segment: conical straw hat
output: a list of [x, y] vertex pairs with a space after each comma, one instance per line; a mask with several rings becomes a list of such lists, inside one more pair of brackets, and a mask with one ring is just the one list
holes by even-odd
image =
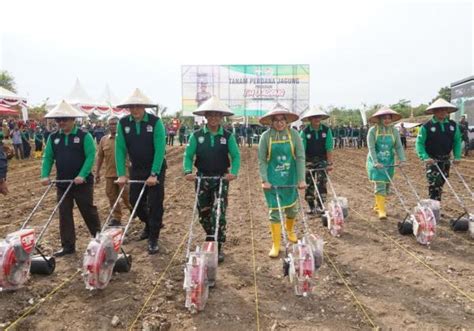
[[372, 123], [376, 123], [379, 121], [379, 117], [386, 115], [391, 115], [392, 117], [392, 122], [394, 122], [399, 120], [403, 117], [400, 114], [388, 107], [384, 106], [380, 109], [369, 118], [369, 121]]
[[115, 107], [120, 108], [128, 108], [131, 106], [142, 106], [148, 108], [157, 106], [157, 104], [153, 103], [140, 89], [136, 88], [130, 96], [125, 99], [119, 104]]
[[429, 114], [433, 114], [433, 110], [438, 109], [444, 109], [448, 111], [448, 113], [456, 112], [457, 111], [457, 107], [442, 98], [439, 98], [434, 102], [426, 109], [425, 113]]
[[52, 118], [50, 119], [59, 118], [82, 118], [87, 117], [87, 114], [73, 107], [66, 102], [66, 101], [63, 100], [44, 116], [46, 117], [44, 118]]
[[260, 118], [259, 121], [262, 125], [271, 125], [272, 121], [272, 117], [278, 115], [284, 115], [286, 119], [288, 124], [298, 120], [299, 116], [296, 114], [291, 112], [286, 108], [279, 103], [277, 103], [273, 109], [269, 112]]
[[203, 116], [208, 112], [218, 112], [222, 113], [223, 116], [233, 116], [234, 114], [229, 107], [225, 104], [216, 96], [213, 96], [207, 100], [199, 107], [192, 113], [195, 115]]
[[308, 110], [302, 115], [300, 119], [303, 121], [308, 120], [312, 117], [316, 116], [321, 117], [322, 120], [324, 120], [330, 117], [328, 114], [323, 111], [320, 107], [314, 106], [312, 108]]

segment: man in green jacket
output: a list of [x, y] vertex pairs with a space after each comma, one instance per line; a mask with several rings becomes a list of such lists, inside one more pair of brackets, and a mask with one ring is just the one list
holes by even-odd
[[[302, 121], [308, 120], [309, 123], [300, 134], [305, 151], [306, 163], [306, 182], [307, 186], [305, 194], [305, 199], [309, 206], [309, 214], [322, 213], [322, 207], [321, 202], [315, 195], [315, 189], [313, 177], [317, 183], [317, 188], [324, 203], [327, 195], [327, 177], [325, 172], [320, 170], [325, 168], [328, 171], [332, 170], [332, 161], [333, 141], [332, 130], [327, 126], [321, 123], [322, 120], [329, 118], [329, 116], [317, 107], [315, 107], [305, 113], [301, 118]], [[316, 210], [315, 198], [318, 206]]]
[[[56, 164], [57, 180], [73, 180], [74, 184], [65, 197], [59, 208], [60, 230], [62, 249], [55, 253], [57, 257], [75, 253], [76, 240], [73, 213], [74, 202], [76, 203], [91, 235], [94, 236], [100, 229], [100, 222], [97, 209], [93, 202], [93, 176], [91, 172], [94, 163], [95, 153], [95, 145], [91, 135], [84, 132], [75, 125], [75, 118], [86, 116], [64, 101], [62, 101], [44, 117], [46, 118], [55, 119], [60, 129], [49, 136], [44, 153], [41, 174], [41, 183], [46, 186], [50, 183], [49, 177], [53, 164]], [[68, 183], [57, 183], [57, 200], [59, 201], [68, 187]]]
[[457, 107], [441, 98], [439, 98], [426, 109], [426, 113], [434, 115], [432, 119], [422, 125], [417, 137], [416, 146], [416, 152], [420, 159], [425, 162], [428, 185], [428, 192], [431, 199], [441, 201], [442, 189], [445, 182], [438, 168], [438, 166], [447, 178], [449, 175], [451, 151], [453, 153], [455, 165], [461, 161], [462, 147], [462, 138], [459, 126], [457, 123], [449, 119], [448, 114], [457, 111]]
[[[201, 105], [193, 114], [205, 116], [207, 123], [204, 127], [196, 131], [191, 135], [185, 151], [183, 162], [183, 169], [186, 180], [195, 181], [197, 177], [193, 173], [193, 160], [195, 160], [194, 164], [197, 169], [197, 176], [211, 177], [224, 177], [222, 190], [220, 215], [218, 233], [218, 262], [224, 261], [223, 244], [226, 240], [226, 219], [225, 215], [228, 202], [227, 198], [229, 182], [237, 178], [240, 165], [240, 154], [235, 135], [223, 128], [221, 122], [224, 116], [233, 116], [231, 110], [216, 97], [214, 96]], [[201, 182], [198, 193], [198, 207], [200, 222], [207, 235], [206, 240], [213, 241], [216, 227], [216, 210], [213, 210], [214, 201], [219, 192], [220, 180], [203, 178]]]
[[[119, 185], [124, 185], [129, 181], [126, 172], [126, 159], [127, 153], [131, 162], [130, 179], [135, 180], [144, 180], [147, 186], [143, 196], [138, 205], [136, 213], [140, 220], [146, 224], [140, 239], [148, 239], [148, 254], [156, 254], [159, 250], [158, 242], [164, 211], [163, 203], [164, 197], [165, 173], [166, 169], [165, 150], [166, 143], [164, 126], [162, 120], [158, 117], [145, 111], [145, 108], [156, 107], [154, 103], [137, 88], [131, 95], [116, 107], [129, 109], [131, 114], [122, 118], [118, 123], [115, 150], [116, 165]], [[132, 184], [130, 188], [130, 203], [133, 207], [138, 201], [142, 185]]]

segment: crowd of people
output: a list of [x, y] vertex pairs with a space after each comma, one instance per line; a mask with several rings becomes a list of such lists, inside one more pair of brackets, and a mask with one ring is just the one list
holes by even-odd
[[[24, 141], [34, 140], [36, 156], [42, 154], [41, 181], [42, 185], [51, 185], [51, 169], [56, 166], [56, 182], [58, 202], [64, 194], [64, 199], [59, 208], [61, 249], [54, 254], [60, 256], [74, 253], [76, 240], [73, 212], [75, 202], [92, 237], [100, 230], [100, 219], [94, 201], [94, 184], [105, 179], [105, 191], [111, 208], [115, 206], [109, 226], [122, 226], [123, 209], [131, 211], [136, 206], [136, 215], [144, 224], [139, 240], [148, 240], [148, 254], [156, 254], [159, 250], [158, 243], [163, 222], [166, 170], [167, 166], [165, 154], [166, 145], [173, 145], [174, 137], [178, 133], [180, 145], [186, 144], [183, 159], [183, 173], [186, 180], [194, 182], [199, 220], [206, 235], [205, 239], [218, 241], [219, 262], [224, 261], [224, 244], [226, 240], [226, 218], [229, 184], [238, 178], [240, 163], [240, 145], [258, 143], [258, 162], [261, 184], [268, 208], [272, 245], [269, 256], [276, 257], [280, 254], [281, 224], [284, 224], [289, 241], [298, 242], [294, 229], [299, 209], [298, 190], [304, 190], [309, 215], [321, 215], [327, 195], [327, 174], [339, 165], [333, 163], [333, 149], [348, 147], [360, 148], [367, 146], [368, 151], [366, 164], [368, 179], [374, 183], [375, 211], [380, 219], [387, 219], [386, 202], [396, 165], [403, 166], [407, 160], [405, 153], [407, 132], [402, 125], [399, 131], [392, 125], [402, 117], [388, 106], [380, 109], [368, 119], [372, 126], [332, 128], [322, 122], [331, 117], [316, 106], [300, 117], [279, 104], [259, 119], [260, 127], [224, 124], [223, 118], [234, 115], [229, 107], [214, 96], [202, 103], [193, 114], [206, 117], [205, 124], [195, 126], [193, 133], [184, 125], [178, 127], [164, 124], [161, 118], [144, 110], [156, 105], [137, 88], [133, 94], [116, 107], [129, 109], [130, 115], [120, 118], [109, 117], [106, 128], [103, 123], [78, 125], [76, 120], [85, 115], [63, 101], [44, 117], [55, 122], [52, 127], [33, 121], [23, 123], [12, 121], [3, 122], [2, 138], [11, 137], [17, 158], [27, 158]], [[464, 138], [465, 119], [459, 124], [449, 119], [449, 113], [456, 111], [457, 107], [442, 99], [438, 99], [425, 110], [433, 117], [421, 126], [416, 141], [416, 154], [425, 164], [428, 192], [430, 199], [441, 200], [444, 181], [439, 171], [448, 177], [451, 159], [455, 164], [461, 161], [461, 143]], [[0, 146], [0, 193], [7, 194], [7, 162], [2, 143]], [[290, 125], [299, 119], [304, 123], [298, 130]], [[216, 199], [220, 199], [220, 211], [214, 208]], [[72, 181], [72, 187], [63, 181]]]

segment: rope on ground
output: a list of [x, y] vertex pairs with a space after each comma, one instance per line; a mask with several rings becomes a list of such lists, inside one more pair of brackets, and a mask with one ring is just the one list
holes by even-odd
[[25, 318], [33, 311], [39, 307], [42, 303], [46, 302], [46, 300], [50, 298], [58, 291], [64, 286], [68, 283], [77, 275], [82, 271], [79, 269], [71, 276], [65, 280], [50, 292], [44, 297], [41, 299], [33, 306], [28, 309], [19, 317], [6, 328], [5, 331], [12, 330], [14, 326], [15, 326], [19, 323]]
[[162, 271], [161, 275], [158, 280], [157, 283], [145, 301], [143, 305], [136, 316], [129, 328], [129, 330], [132, 330], [138, 320], [151, 299], [160, 285], [165, 275], [176, 258], [184, 245], [189, 233], [183, 237], [183, 238], [180, 244], [176, 250], [173, 256], [163, 272]]
[[248, 162], [246, 168], [247, 172], [248, 198], [249, 209], [250, 226], [251, 232], [252, 252], [253, 274], [254, 281], [255, 303], [255, 313], [256, 317], [257, 331], [261, 330], [260, 329], [259, 308], [258, 287], [257, 282], [256, 259], [255, 244], [254, 231], [254, 227], [253, 216], [251, 206], [252, 206], [251, 199], [250, 189], [251, 189], [250, 183], [249, 168]]
[[333, 261], [325, 251], [324, 254], [325, 258], [329, 261], [331, 265], [338, 275], [339, 277], [343, 282], [348, 291], [351, 295], [355, 304], [360, 308], [364, 315], [366, 320], [367, 320], [372, 327], [374, 329], [378, 329], [376, 325], [367, 312], [363, 305], [357, 297], [339, 270], [336, 266]]
[[395, 240], [388, 234], [372, 225], [370, 221], [365, 218], [358, 212], [352, 208], [349, 209], [356, 214], [360, 219], [364, 221], [373, 229], [381, 233], [388, 239], [397, 245], [398, 247], [411, 256], [422, 265], [424, 266], [433, 273], [439, 278], [444, 281], [452, 288], [472, 302], [474, 302], [474, 298], [465, 292], [442, 275], [428, 264], [418, 257], [418, 256]]

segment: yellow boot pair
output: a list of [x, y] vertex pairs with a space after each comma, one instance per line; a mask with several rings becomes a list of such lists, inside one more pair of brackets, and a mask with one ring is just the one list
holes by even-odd
[[[273, 258], [278, 257], [280, 249], [281, 241], [281, 223], [276, 223], [270, 222], [270, 228], [273, 242], [272, 247], [268, 255]], [[295, 243], [297, 242], [297, 237], [294, 230], [295, 219], [287, 218], [285, 224], [285, 228], [290, 242]]]
[[375, 195], [376, 205], [379, 219], [386, 219], [387, 217], [386, 211], [385, 208], [386, 197], [382, 195]]
[[42, 152], [40, 151], [35, 151], [35, 156], [34, 154], [35, 159], [40, 159], [42, 156]]

